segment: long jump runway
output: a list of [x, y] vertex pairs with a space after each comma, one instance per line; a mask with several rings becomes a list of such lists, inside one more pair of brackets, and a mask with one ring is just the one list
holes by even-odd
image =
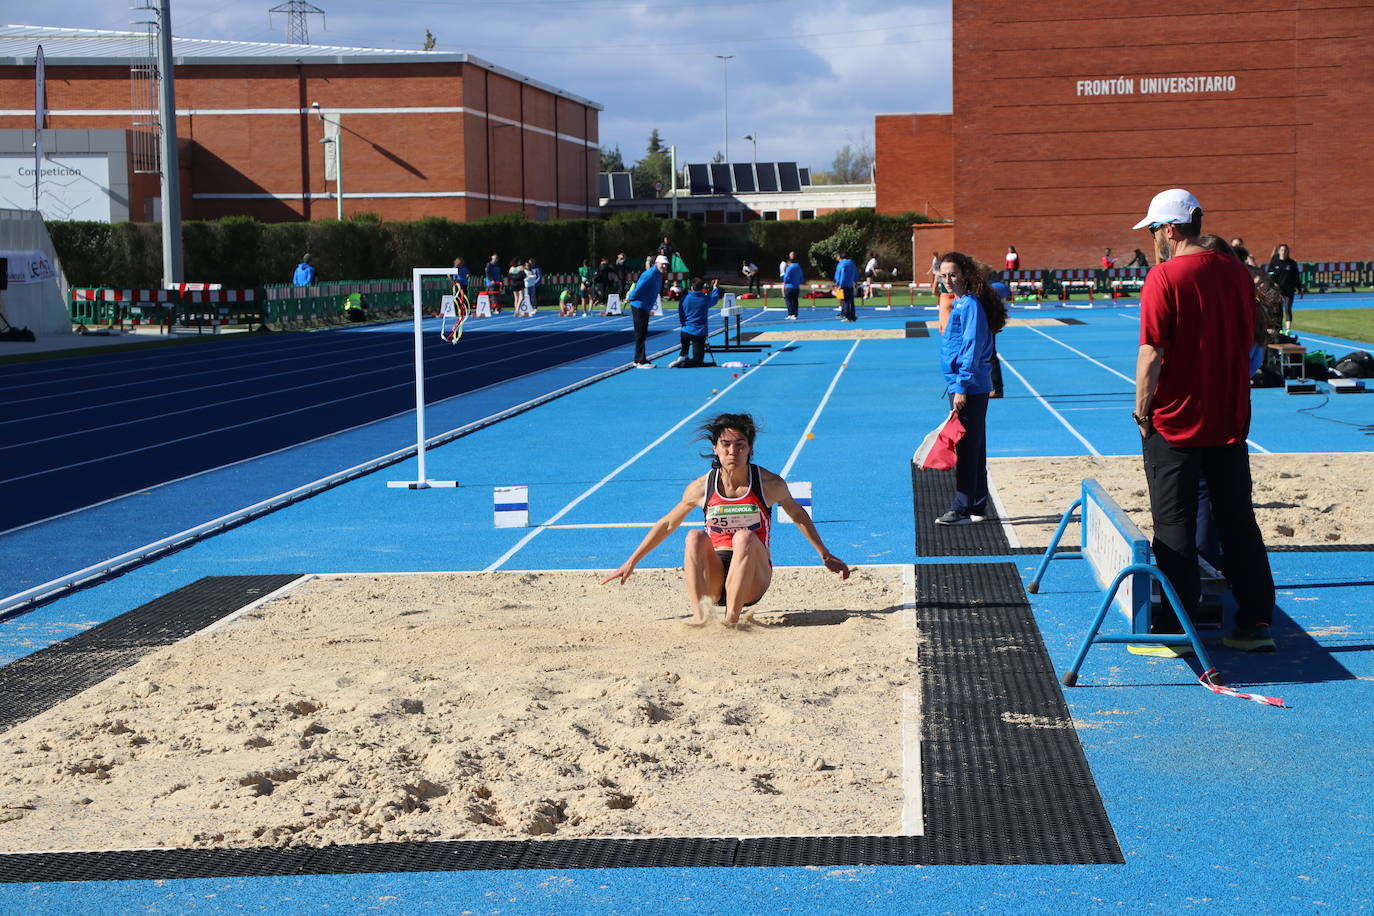
[[[1279, 653], [1260, 659], [1217, 650], [1230, 682], [1282, 693], [1292, 709], [1274, 710], [1210, 695], [1186, 664], [1095, 648], [1077, 688], [1060, 690], [1053, 679], [1070, 658], [1098, 596], [1087, 571], [1065, 560], [1030, 601], [1019, 591], [1036, 558], [1022, 555], [943, 556], [914, 539], [912, 513], [939, 513], [913, 500], [909, 453], [943, 413], [932, 338], [845, 339], [783, 341], [747, 359], [751, 368], [623, 373], [430, 452], [430, 476], [462, 479], [459, 490], [389, 491], [384, 480], [414, 477], [413, 463], [353, 481], [0, 625], [2, 657], [36, 666], [58, 642], [163, 599], [208, 577], [347, 573], [586, 572], [588, 600], [595, 601], [595, 578], [618, 564], [704, 465], [693, 427], [717, 411], [749, 410], [762, 422], [757, 462], [813, 485], [816, 523], [830, 549], [856, 567], [900, 565], [914, 571], [924, 837], [848, 844], [810, 836], [788, 844], [698, 842], [684, 859], [632, 843], [552, 845], [524, 839], [483, 864], [446, 844], [281, 850], [27, 854], [0, 861], [0, 909], [107, 912], [275, 910], [539, 912], [1005, 912], [1359, 912], [1374, 881], [1367, 817], [1374, 739], [1366, 716], [1374, 670], [1368, 552], [1291, 551], [1272, 555], [1280, 592]], [[1136, 327], [1130, 309], [1040, 313], [1084, 322], [1010, 327], [998, 338], [1009, 390], [990, 410], [990, 453], [1004, 457], [1128, 455], [1138, 446], [1119, 414], [1133, 369]], [[1369, 409], [1361, 398], [1313, 400], [1255, 391], [1254, 452], [1303, 451], [1364, 452]], [[1080, 755], [1101, 822], [1068, 816], [1068, 787], [1085, 785], [1065, 764], [1036, 765], [1042, 737]], [[493, 486], [528, 485], [534, 529], [496, 530], [491, 524]], [[774, 555], [778, 566], [815, 566], [814, 553], [789, 526], [777, 526]], [[643, 627], [669, 627], [685, 610], [678, 594], [646, 605]], [[902, 328], [922, 311], [863, 312], [859, 328]], [[643, 569], [680, 563], [682, 532], [643, 562]], [[760, 320], [778, 331], [836, 327], [825, 314], [805, 313], [797, 326]], [[743, 682], [722, 684], [723, 695], [747, 705], [756, 701]], [[25, 671], [13, 663], [3, 669], [7, 692], [24, 689]], [[1043, 659], [1006, 679], [1001, 658]], [[1077, 849], [1091, 835], [1104, 845], [1073, 858], [1047, 851]], [[0, 738], [13, 749], [23, 723]]]

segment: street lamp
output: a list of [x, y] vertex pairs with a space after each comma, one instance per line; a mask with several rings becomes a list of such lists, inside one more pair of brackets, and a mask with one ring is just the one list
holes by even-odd
[[729, 152], [728, 110], [728, 62], [734, 55], [718, 55], [714, 56], [723, 61], [723, 88], [724, 144], [723, 156], [726, 163], [730, 162]]
[[328, 177], [331, 151], [333, 159], [336, 189], [336, 218], [340, 221], [344, 220], [343, 174], [341, 138], [341, 114], [336, 114], [333, 120], [325, 118], [319, 103], [315, 101], [311, 107], [324, 125], [326, 134], [320, 143], [333, 145], [326, 148], [326, 181]]
[[755, 134], [753, 134], [743, 136], [743, 139], [751, 142], [752, 146], [752, 160], [754, 165], [757, 166], [757, 144]]

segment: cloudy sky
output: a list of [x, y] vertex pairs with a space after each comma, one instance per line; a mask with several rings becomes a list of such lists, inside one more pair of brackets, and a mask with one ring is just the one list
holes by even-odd
[[[827, 169], [837, 148], [872, 142], [872, 115], [879, 113], [950, 110], [950, 0], [688, 0], [676, 4], [585, 0], [313, 0], [327, 15], [308, 17], [311, 44], [418, 49], [428, 28], [442, 51], [464, 51], [604, 105], [599, 139], [607, 148], [619, 145], [628, 165], [641, 158], [651, 129], [678, 148], [679, 162], [706, 161], [725, 144], [724, 80], [728, 78], [729, 158], [747, 162], [753, 148], [744, 135], [755, 135], [759, 160], [795, 160], [818, 171]], [[177, 36], [286, 42], [286, 16], [267, 13], [282, 0], [172, 0], [173, 31]], [[12, 24], [124, 30], [135, 15], [124, 0], [47, 0], [26, 18], [16, 6], [5, 17]], [[725, 63], [714, 55], [735, 55]]]

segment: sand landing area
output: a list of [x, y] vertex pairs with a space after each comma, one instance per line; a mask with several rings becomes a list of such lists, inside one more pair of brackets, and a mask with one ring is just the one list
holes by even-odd
[[[1250, 456], [1255, 513], [1267, 546], [1287, 548], [1374, 544], [1374, 499], [1370, 498], [1374, 479], [1374, 453], [1262, 454]], [[1023, 546], [1046, 547], [1064, 510], [1078, 497], [1083, 478], [1096, 479], [1148, 537], [1152, 528], [1146, 484], [1140, 456], [1086, 457], [990, 459], [989, 472], [1014, 531]], [[1076, 522], [1066, 531], [1064, 544], [1077, 545], [1080, 536]]]
[[0, 735], [0, 851], [310, 845], [424, 839], [897, 833], [903, 800], [901, 742], [902, 692], [914, 689], [916, 632], [904, 627], [899, 569], [861, 569], [846, 583], [820, 568], [780, 569], [751, 626], [689, 628], [677, 570], [640, 570], [623, 586], [599, 587], [596, 572], [438, 574], [317, 578], [262, 606], [157, 652], [86, 692]]

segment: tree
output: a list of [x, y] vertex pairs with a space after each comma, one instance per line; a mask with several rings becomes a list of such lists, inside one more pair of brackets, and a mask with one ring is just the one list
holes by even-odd
[[661, 192], [654, 191], [654, 182], [661, 182], [665, 191], [670, 186], [672, 165], [669, 151], [655, 127], [649, 138], [645, 157], [638, 162], [631, 170], [634, 196], [638, 198], [656, 197], [661, 196]]
[[599, 171], [604, 172], [627, 171], [619, 146], [618, 145], [613, 149], [608, 149], [602, 146], [599, 150], [600, 156], [600, 164]]
[[828, 172], [812, 172], [811, 179], [813, 184], [865, 184], [871, 182], [872, 151], [867, 142], [863, 140], [857, 149], [846, 143], [836, 154]]

